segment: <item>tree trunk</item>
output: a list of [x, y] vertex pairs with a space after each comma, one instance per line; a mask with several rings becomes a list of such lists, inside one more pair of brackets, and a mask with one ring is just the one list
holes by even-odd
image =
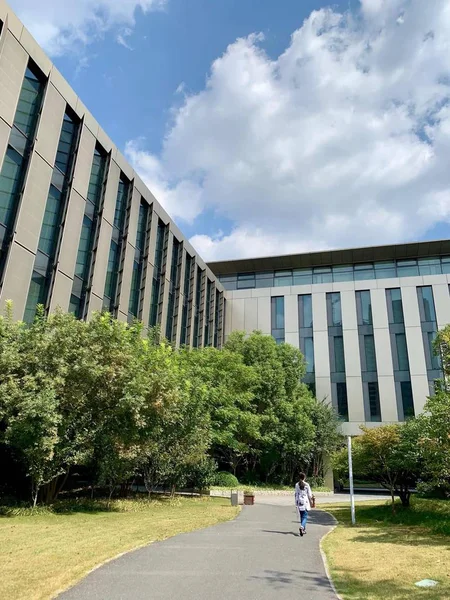
[[410, 500], [411, 492], [407, 489], [401, 489], [399, 493], [399, 494], [402, 504], [403, 507], [408, 508], [410, 505]]
[[390, 490], [392, 505], [392, 513], [394, 514], [396, 513], [395, 506], [395, 493], [394, 495], [395, 489], [391, 485]]

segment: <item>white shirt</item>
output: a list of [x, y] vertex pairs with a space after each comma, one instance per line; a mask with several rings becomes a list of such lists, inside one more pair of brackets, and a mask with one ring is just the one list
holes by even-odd
[[305, 510], [309, 511], [311, 508], [312, 493], [310, 485], [305, 481], [305, 487], [303, 491], [304, 495], [306, 492], [306, 496], [304, 499], [304, 505], [300, 506], [299, 505], [300, 496], [302, 492], [300, 489], [299, 483], [296, 483], [295, 488], [295, 503], [297, 507], [301, 510]]

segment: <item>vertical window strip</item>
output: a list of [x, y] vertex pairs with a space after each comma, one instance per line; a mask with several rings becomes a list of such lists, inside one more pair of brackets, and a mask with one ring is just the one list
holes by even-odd
[[277, 344], [284, 343], [285, 339], [285, 329], [284, 296], [280, 296], [276, 297], [271, 297], [271, 311], [272, 331], [272, 335], [276, 341]]
[[79, 129], [79, 121], [67, 106], [60, 135], [52, 180], [49, 190], [38, 245], [34, 268], [25, 310], [25, 322], [31, 322], [34, 318], [38, 304], [46, 305], [51, 287], [55, 264], [57, 260], [57, 253], [62, 233], [62, 225], [69, 194], [69, 183], [75, 160]]
[[165, 224], [158, 218], [154, 263], [152, 289], [151, 302], [149, 318], [149, 326], [154, 327], [157, 325], [159, 300], [160, 295], [162, 263], [166, 228]]
[[212, 283], [208, 278], [207, 280], [206, 304], [205, 319], [205, 338], [204, 345], [209, 347], [210, 343], [211, 323], [211, 312], [212, 290]]
[[202, 281], [203, 272], [200, 267], [197, 267], [197, 279], [195, 301], [194, 329], [194, 337], [193, 344], [197, 349], [200, 345], [200, 312]]
[[190, 287], [191, 277], [191, 271], [193, 260], [191, 256], [186, 253], [185, 265], [185, 269], [183, 291], [183, 296], [182, 317], [181, 328], [180, 345], [182, 346], [186, 345], [187, 341], [188, 312], [189, 306]]
[[174, 341], [175, 335], [173, 324], [174, 324], [175, 293], [175, 289], [177, 284], [179, 265], [179, 256], [181, 247], [181, 243], [175, 238], [173, 238], [172, 256], [170, 274], [170, 283], [168, 301], [168, 309], [166, 327], [166, 338], [170, 341]]
[[148, 221], [149, 207], [147, 203], [141, 200], [139, 211], [136, 241], [135, 258], [133, 262], [133, 269], [131, 287], [129, 306], [129, 314], [136, 318], [138, 317], [140, 302], [142, 275], [144, 259], [144, 255], [146, 244], [147, 223]]

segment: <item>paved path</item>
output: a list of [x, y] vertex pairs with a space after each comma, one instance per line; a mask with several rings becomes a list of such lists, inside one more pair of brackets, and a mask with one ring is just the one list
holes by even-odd
[[[293, 502], [293, 494], [289, 495], [262, 495], [257, 496], [256, 500], [258, 504], [272, 505], [277, 506], [291, 506]], [[338, 503], [347, 503], [350, 505], [350, 494], [331, 494], [333, 495], [316, 496], [316, 502], [317, 506]], [[391, 500], [390, 496], [358, 494], [354, 496], [356, 502], [377, 500], [375, 501]]]
[[193, 533], [180, 535], [129, 553], [92, 572], [79, 584], [67, 592], [59, 596], [59, 600], [205, 600], [246, 598], [250, 600], [290, 600], [300, 597], [304, 600], [337, 600], [326, 575], [319, 547], [320, 539], [330, 530], [334, 522], [331, 516], [321, 511], [311, 511], [307, 536], [299, 538], [295, 510], [292, 506], [281, 506], [261, 504], [245, 508], [236, 520]]

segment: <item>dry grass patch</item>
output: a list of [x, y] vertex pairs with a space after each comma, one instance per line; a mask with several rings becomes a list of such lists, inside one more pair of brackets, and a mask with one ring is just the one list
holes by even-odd
[[7, 600], [48, 600], [78, 580], [94, 567], [119, 554], [158, 540], [162, 540], [182, 532], [188, 532], [234, 518], [239, 510], [231, 505], [226, 499], [181, 499], [173, 501], [146, 501], [142, 502], [124, 501], [113, 502], [109, 508], [103, 503], [90, 504], [87, 511], [85, 505], [70, 505], [70, 510], [64, 513], [64, 504], [54, 508], [59, 512], [42, 511], [32, 515], [11, 516], [12, 512], [6, 511], [9, 516], [0, 517], [0, 598]]
[[[405, 600], [409, 599], [450, 600], [450, 537], [446, 534], [450, 524], [450, 503], [422, 500], [415, 500], [409, 512], [398, 505], [397, 514], [393, 516], [389, 505], [374, 503], [357, 506], [357, 527], [350, 526], [349, 508], [335, 505], [326, 507], [339, 521], [337, 529], [324, 540], [323, 546], [328, 558], [333, 579], [338, 591], [345, 600], [379, 600], [387, 598], [391, 600]], [[415, 583], [423, 579], [432, 579], [439, 582], [438, 587], [426, 589], [415, 587]]]

